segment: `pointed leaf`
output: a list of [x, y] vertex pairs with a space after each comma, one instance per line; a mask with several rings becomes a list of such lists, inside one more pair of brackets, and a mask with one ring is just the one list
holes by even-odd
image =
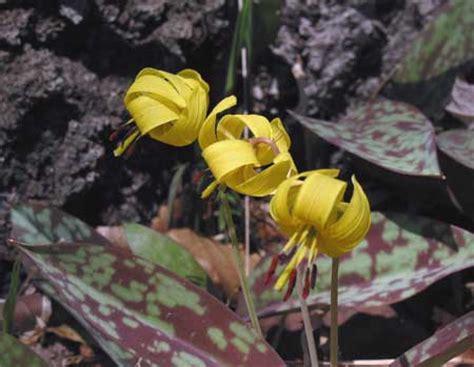
[[413, 82], [431, 79], [474, 58], [474, 17], [474, 5], [472, 0], [450, 0], [443, 8], [436, 17], [426, 28], [410, 48], [396, 73], [393, 78], [396, 82]]
[[59, 244], [47, 246], [18, 246], [23, 254], [36, 265], [43, 280], [40, 284], [44, 291], [64, 305], [85, 327], [119, 366], [133, 366], [138, 363], [142, 366], [162, 365], [211, 366], [264, 366], [284, 366], [275, 352], [263, 341], [259, 341], [256, 336], [239, 318], [213, 297], [185, 280], [160, 267], [119, 248], [92, 244]]
[[128, 224], [123, 227], [132, 253], [179, 275], [204, 288], [206, 287], [207, 278], [206, 273], [187, 250], [170, 238], [159, 233], [147, 227], [137, 224]]
[[[392, 213], [372, 213], [372, 226], [365, 240], [353, 251], [341, 257], [340, 269], [339, 304], [341, 308], [363, 309], [365, 307], [377, 307], [401, 301], [416, 294], [443, 277], [467, 268], [474, 266], [474, 234], [452, 225], [421, 217]], [[298, 308], [298, 301], [295, 299], [282, 303], [282, 294], [273, 290], [272, 286], [264, 286], [265, 273], [272, 259], [268, 258], [260, 264], [250, 276], [250, 283], [260, 315], [267, 315], [289, 311]], [[315, 291], [311, 292], [307, 300], [308, 304], [329, 304], [330, 286], [331, 259], [320, 255], [317, 260], [318, 274]], [[280, 266], [277, 272], [282, 270]]]
[[342, 121], [335, 123], [314, 119], [294, 114], [295, 118], [311, 131], [330, 143], [336, 145], [345, 150], [381, 167], [398, 173], [407, 175], [440, 177], [441, 173], [438, 165], [434, 140], [434, 130], [429, 120], [415, 108], [409, 105], [399, 102], [381, 99], [372, 103], [367, 104], [357, 109]]
[[474, 345], [474, 311], [472, 311], [457, 319], [441, 329], [437, 331], [434, 335], [415, 346], [393, 362], [389, 367], [418, 366], [441, 366], [452, 358], [459, 355]]
[[393, 82], [384, 89], [384, 94], [388, 97], [414, 104], [430, 117], [437, 117], [442, 113], [457, 74], [466, 65], [474, 59], [474, 5], [472, 0], [453, 0], [445, 3], [442, 9], [409, 49], [399, 68], [394, 75]]
[[9, 335], [4, 333], [0, 333], [0, 366], [4, 367], [15, 366], [42, 367], [48, 367], [47, 363], [44, 361], [32, 351], [15, 338]]
[[440, 150], [453, 159], [463, 165], [474, 170], [474, 130], [458, 129], [444, 131], [436, 137], [436, 142]]
[[52, 207], [48, 207], [40, 204], [20, 204], [11, 209], [11, 219], [12, 227], [11, 236], [13, 239], [33, 245], [46, 244], [60, 242], [88, 241], [100, 244], [109, 244], [109, 242], [89, 226], [77, 218]]
[[14, 263], [11, 275], [10, 287], [8, 293], [3, 310], [2, 309], [3, 319], [3, 331], [6, 333], [11, 333], [13, 327], [15, 312], [15, 310], [20, 283], [20, 278], [21, 262], [19, 258], [17, 258]]

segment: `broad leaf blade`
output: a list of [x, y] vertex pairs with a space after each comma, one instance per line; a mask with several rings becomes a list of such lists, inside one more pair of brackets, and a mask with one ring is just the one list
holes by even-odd
[[466, 167], [474, 170], [474, 130], [464, 129], [447, 130], [436, 137], [436, 142], [440, 150], [453, 159]]
[[474, 311], [472, 311], [457, 319], [441, 329], [437, 331], [434, 335], [420, 343], [405, 353], [391, 364], [390, 367], [417, 366], [441, 366], [450, 359], [457, 356], [474, 345]]
[[402, 83], [421, 81], [430, 79], [438, 76], [453, 68], [455, 68], [474, 58], [474, 5], [472, 0], [450, 0], [444, 7], [437, 16], [427, 27], [410, 48], [402, 63], [393, 78], [393, 80]]
[[470, 0], [453, 0], [447, 2], [434, 20], [427, 27], [410, 48], [393, 78], [393, 82], [384, 89], [384, 94], [390, 98], [397, 99], [414, 104], [430, 117], [437, 117], [442, 113], [457, 74], [470, 62], [474, 61], [474, 3]]
[[[458, 271], [474, 266], [474, 234], [452, 225], [425, 218], [393, 213], [372, 213], [372, 226], [365, 240], [353, 251], [341, 257], [340, 270], [339, 305], [343, 308], [359, 309], [386, 305], [401, 301], [414, 295], [438, 280]], [[271, 257], [260, 263], [251, 275], [249, 280], [259, 314], [266, 315], [285, 312], [298, 308], [298, 301], [294, 299], [282, 303], [282, 294], [273, 290], [272, 286], [264, 286], [264, 275], [270, 264]], [[317, 258], [318, 274], [315, 291], [311, 292], [307, 300], [309, 305], [329, 304], [331, 263], [329, 258], [321, 256]], [[283, 269], [280, 265], [277, 273]]]
[[134, 366], [139, 360], [141, 366], [162, 365], [218, 366], [268, 365], [283, 367], [283, 363], [265, 342], [259, 341], [252, 331], [219, 301], [190, 283], [166, 270], [143, 259], [132, 255], [120, 248], [91, 244], [60, 244], [44, 247], [18, 247], [28, 259], [36, 264], [44, 281], [40, 283], [45, 291], [60, 302], [87, 328], [119, 366]]
[[187, 250], [170, 238], [159, 233], [147, 227], [137, 224], [128, 224], [123, 226], [129, 247], [132, 253], [179, 275], [202, 287], [206, 287], [207, 278], [206, 273]]
[[12, 228], [11, 237], [16, 240], [27, 243], [31, 245], [36, 245], [63, 242], [88, 241], [100, 244], [109, 244], [109, 242], [92, 228], [77, 218], [52, 207], [49, 207], [38, 204], [20, 204], [11, 209], [11, 218]]
[[48, 367], [47, 363], [44, 361], [27, 347], [20, 342], [15, 338], [9, 335], [4, 333], [0, 333], [0, 367], [20, 366], [37, 367]]
[[294, 114], [295, 118], [311, 131], [328, 142], [383, 168], [405, 175], [441, 177], [441, 174], [437, 159], [433, 128], [429, 120], [415, 108], [404, 103], [383, 99], [365, 105], [357, 109], [342, 121], [335, 123], [314, 119]]

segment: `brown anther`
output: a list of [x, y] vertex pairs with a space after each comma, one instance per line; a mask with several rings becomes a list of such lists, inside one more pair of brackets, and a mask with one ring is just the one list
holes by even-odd
[[316, 282], [317, 276], [317, 266], [315, 263], [312, 267], [311, 276], [311, 283], [310, 281], [311, 289], [313, 289], [314, 290]]
[[271, 139], [263, 137], [254, 137], [256, 138], [251, 138], [248, 140], [250, 144], [254, 145], [261, 144], [266, 144], [270, 146], [275, 156], [279, 155], [280, 153], [280, 151], [278, 147], [275, 142]]
[[310, 272], [308, 268], [305, 272], [304, 284], [303, 293], [303, 297], [305, 300], [308, 296], [310, 291]]
[[296, 278], [297, 272], [295, 268], [291, 273], [289, 278], [288, 287], [283, 299], [283, 301], [287, 301], [290, 297], [294, 289], [296, 281]]
[[271, 281], [274, 274], [279, 261], [279, 255], [274, 255], [270, 266], [266, 274], [266, 275], [264, 283], [265, 286], [269, 285], [270, 281]]

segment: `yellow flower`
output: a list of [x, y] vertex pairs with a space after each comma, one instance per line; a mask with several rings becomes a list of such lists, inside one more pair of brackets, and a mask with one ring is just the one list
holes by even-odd
[[111, 141], [120, 136], [121, 141], [113, 153], [117, 156], [121, 155], [142, 136], [147, 134], [153, 139], [175, 146], [184, 146], [193, 143], [197, 138], [201, 126], [205, 119], [209, 101], [208, 95], [209, 91], [209, 86], [196, 71], [189, 69], [182, 70], [175, 75], [164, 71], [151, 68], [144, 68], [137, 76], [125, 95], [124, 103], [132, 118], [111, 136]]
[[369, 202], [362, 188], [353, 175], [353, 192], [349, 203], [343, 202], [343, 198], [348, 184], [336, 178], [340, 171], [333, 169], [325, 169], [306, 172], [291, 177], [283, 182], [278, 188], [270, 203], [270, 214], [278, 224], [290, 237], [279, 255], [275, 256], [267, 276], [267, 280], [271, 279], [279, 259], [290, 253], [291, 259], [275, 283], [275, 289], [280, 290], [289, 282], [289, 286], [286, 298], [291, 294], [296, 273], [296, 267], [306, 259], [307, 270], [305, 276], [305, 293], [308, 294], [310, 283], [314, 283], [315, 273], [315, 259], [319, 251], [331, 257], [338, 257], [356, 247], [366, 235], [370, 227], [371, 216]]
[[[226, 115], [217, 122], [217, 114], [235, 105], [236, 101], [235, 97], [231, 96], [221, 101], [208, 116], [201, 129], [198, 140], [205, 160], [216, 180], [204, 190], [201, 197], [208, 197], [219, 184], [224, 184], [235, 191], [245, 195], [261, 197], [268, 195], [275, 191], [279, 184], [287, 178], [297, 172], [292, 159], [288, 151], [290, 146], [290, 139], [280, 119], [276, 118], [270, 122], [264, 117], [259, 115]], [[249, 130], [249, 138], [245, 140], [243, 136], [246, 126]]]

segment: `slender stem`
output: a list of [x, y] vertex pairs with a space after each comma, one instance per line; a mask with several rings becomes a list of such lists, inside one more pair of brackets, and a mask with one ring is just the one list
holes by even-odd
[[312, 367], [319, 367], [318, 363], [317, 354], [311, 321], [307, 305], [303, 296], [303, 286], [304, 278], [302, 270], [298, 266], [297, 271], [297, 291], [300, 304], [301, 311], [303, 318], [304, 327], [310, 356], [311, 364]]
[[244, 203], [244, 231], [245, 239], [244, 237], [245, 253], [245, 275], [248, 277], [250, 273], [250, 200], [249, 196], [245, 196]]
[[242, 260], [240, 256], [239, 247], [234, 223], [232, 217], [231, 211], [224, 189], [220, 187], [219, 195], [224, 215], [224, 219], [228, 229], [233, 251], [234, 259], [236, 263], [243, 293], [251, 323], [257, 334], [263, 339], [263, 336], [250, 292], [246, 276], [245, 275]]
[[331, 314], [330, 337], [330, 363], [331, 367], [338, 367], [338, 280], [339, 258], [335, 257], [332, 261], [331, 282], [331, 297], [330, 310]]

